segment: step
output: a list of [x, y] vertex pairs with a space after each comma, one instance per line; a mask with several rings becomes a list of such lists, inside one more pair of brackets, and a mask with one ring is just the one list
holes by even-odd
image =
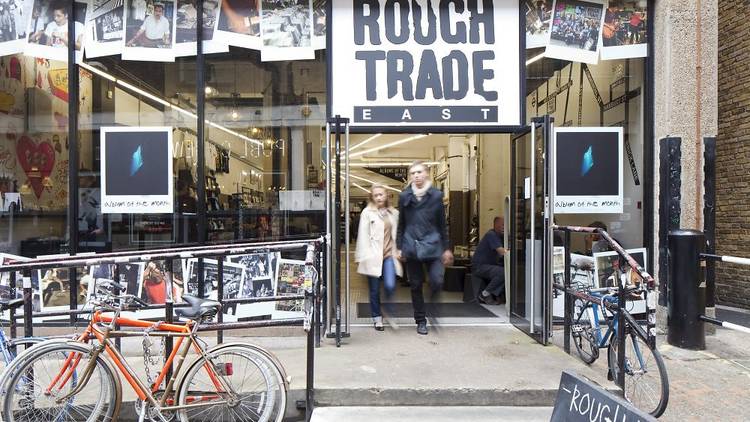
[[386, 421], [393, 422], [452, 422], [456, 421], [491, 422], [501, 421], [512, 422], [516, 421], [533, 422], [549, 421], [552, 411], [552, 407], [521, 407], [481, 406], [395, 406], [391, 407], [355, 406], [347, 407], [320, 407], [315, 409], [312, 416], [311, 422], [378, 422]]

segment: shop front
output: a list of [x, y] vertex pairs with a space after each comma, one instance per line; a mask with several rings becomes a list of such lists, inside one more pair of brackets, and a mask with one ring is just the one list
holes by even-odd
[[[455, 264], [446, 270], [446, 302], [444, 323], [481, 325], [511, 321], [545, 343], [559, 304], [548, 285], [540, 284], [543, 254], [556, 242], [548, 230], [551, 214], [543, 213], [552, 172], [544, 157], [556, 127], [622, 127], [624, 135], [622, 211], [557, 214], [555, 223], [583, 225], [601, 221], [628, 249], [652, 244], [652, 161], [649, 45], [650, 1], [462, 1], [292, 1], [94, 0], [88, 1], [14, 0], [0, 4], [12, 24], [3, 26], [0, 44], [0, 187], [3, 208], [0, 218], [0, 247], [5, 254], [28, 257], [53, 254], [142, 250], [208, 243], [299, 239], [326, 233], [343, 244], [330, 252], [329, 276], [340, 266], [343, 331], [369, 322], [363, 280], [351, 264], [354, 228], [371, 183], [385, 184], [395, 201], [409, 163], [417, 159], [430, 164], [433, 181], [443, 192]], [[497, 216], [504, 216], [510, 255], [507, 267], [507, 305], [473, 305], [486, 311], [464, 308], [475, 299], [470, 270], [472, 252]], [[573, 239], [582, 260], [593, 251], [588, 241]], [[349, 120], [338, 126], [340, 147], [336, 148], [336, 115]], [[409, 321], [408, 298], [397, 299], [406, 309], [400, 318]], [[343, 195], [340, 209], [335, 204], [337, 185]], [[79, 306], [83, 303], [48, 303], [41, 306]], [[334, 325], [336, 312], [331, 304], [329, 325]]]

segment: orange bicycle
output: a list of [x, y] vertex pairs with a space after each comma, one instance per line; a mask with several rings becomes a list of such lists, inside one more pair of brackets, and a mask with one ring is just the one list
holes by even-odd
[[[1, 406], [3, 421], [53, 421], [117, 421], [122, 401], [121, 375], [137, 396], [136, 409], [142, 421], [211, 421], [222, 420], [262, 422], [281, 421], [285, 412], [288, 386], [283, 368], [271, 353], [255, 345], [242, 343], [227, 343], [209, 347], [198, 335], [199, 325], [212, 319], [221, 309], [221, 303], [184, 295], [183, 300], [190, 306], [175, 309], [176, 314], [188, 320], [183, 324], [162, 323], [121, 317], [121, 312], [146, 304], [137, 296], [109, 294], [108, 299], [97, 303], [89, 324], [78, 340], [53, 343], [29, 352], [11, 374]], [[144, 337], [144, 354], [147, 382], [139, 378], [128, 361], [115, 346], [112, 339], [124, 337]], [[145, 341], [151, 337], [176, 338], [176, 343], [154, 381], [150, 379], [149, 363], [152, 357]], [[190, 364], [185, 363], [191, 350], [196, 357]], [[111, 282], [107, 287], [119, 292], [120, 286]], [[144, 329], [146, 331], [124, 330], [115, 327]]]

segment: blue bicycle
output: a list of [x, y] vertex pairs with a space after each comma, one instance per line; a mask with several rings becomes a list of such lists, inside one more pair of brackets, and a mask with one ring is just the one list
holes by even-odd
[[[662, 415], [667, 406], [669, 395], [669, 384], [665, 365], [662, 357], [658, 350], [650, 346], [647, 333], [627, 310], [620, 307], [616, 288], [604, 288], [600, 289], [588, 289], [577, 293], [574, 305], [572, 309], [571, 329], [573, 341], [581, 359], [589, 365], [599, 357], [599, 349], [608, 348], [608, 365], [610, 378], [616, 381], [619, 373], [618, 360], [618, 348], [619, 312], [622, 312], [625, 320], [625, 397], [638, 408], [658, 417]], [[639, 296], [644, 293], [639, 286], [626, 289], [625, 294], [631, 297]]]
[[[10, 339], [5, 335], [4, 330], [0, 329], [0, 357], [3, 363], [3, 368], [8, 366], [15, 358], [20, 353], [32, 346], [44, 340], [41, 338], [26, 338]], [[16, 299], [12, 300], [0, 300], [0, 315], [4, 314], [7, 311], [21, 307], [23, 304], [23, 299]]]

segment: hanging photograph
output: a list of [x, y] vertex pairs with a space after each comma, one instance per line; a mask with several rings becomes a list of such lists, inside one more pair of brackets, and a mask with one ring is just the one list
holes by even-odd
[[251, 49], [260, 50], [262, 45], [260, 34], [260, 0], [222, 0], [220, 8], [217, 30], [215, 35], [216, 41], [222, 41], [230, 45]]
[[[176, 20], [175, 23], [176, 33], [174, 49], [174, 57], [193, 56], [197, 54], [197, 4], [198, 0], [177, 0]], [[203, 0], [203, 50], [204, 54], [224, 52], [228, 52], [228, 44], [214, 40], [214, 34], [218, 21], [218, 15], [220, 7], [220, 0]]]
[[102, 127], [100, 131], [101, 193], [101, 212], [105, 214], [112, 213], [121, 214], [161, 214], [173, 212], [172, 127]]
[[65, 0], [35, 0], [27, 29], [27, 43], [24, 50], [25, 55], [60, 61], [67, 61], [69, 40], [68, 33], [68, 26], [70, 22], [74, 23], [76, 60], [78, 62], [82, 59], [85, 34], [85, 25], [88, 8], [87, 2], [75, 1], [74, 6], [74, 16], [69, 16], [70, 2]]
[[317, 50], [322, 49], [326, 49], [327, 4], [327, 0], [312, 0], [313, 8], [313, 48]]
[[[616, 289], [620, 283], [627, 285], [637, 285], [641, 283], [641, 279], [637, 272], [632, 270], [620, 257], [618, 253], [614, 251], [606, 251], [592, 254], [595, 262], [594, 272], [595, 288], [611, 287]], [[645, 271], [648, 271], [647, 264], [647, 252], [645, 248], [625, 249]], [[628, 311], [633, 314], [646, 313], [646, 299], [635, 300], [628, 301]], [[620, 278], [619, 283], [616, 277], [616, 271], [620, 271]]]
[[[44, 312], [70, 309], [71, 302], [70, 297], [71, 291], [69, 273], [69, 268], [53, 268], [55, 269], [38, 270], [32, 274], [32, 284], [37, 285], [37, 282], [33, 280], [33, 276], [36, 275], [41, 295], [41, 305], [40, 310]], [[77, 305], [80, 310], [86, 303], [88, 295], [88, 279], [89, 269], [86, 267], [79, 267], [76, 272], [77, 294]], [[56, 320], [59, 317], [49, 317]], [[67, 318], [67, 316], [62, 316], [62, 318]]]
[[[279, 259], [278, 276], [275, 296], [284, 296], [304, 294], [305, 290], [306, 274], [305, 262], [300, 260]], [[299, 300], [277, 301], [275, 307], [274, 318], [299, 316], [304, 313], [304, 300], [298, 299]]]
[[111, 55], [121, 54], [125, 31], [124, 10], [125, 0], [99, 0], [94, 3], [94, 7], [89, 18], [86, 30], [85, 52], [87, 58], [92, 58]]
[[601, 60], [607, 60], [646, 57], [648, 53], [647, 42], [647, 0], [610, 0], [606, 10], [602, 33], [602, 41]]
[[[11, 297], [11, 288], [10, 284], [11, 272], [0, 272], [0, 299], [4, 300], [8, 300], [22, 297], [22, 272], [16, 272], [16, 293], [15, 297]], [[0, 267], [17, 261], [21, 262], [30, 260], [30, 258], [4, 253], [0, 253]]]
[[26, 43], [28, 24], [34, 0], [4, 0], [0, 2], [0, 56], [5, 56], [23, 52]]
[[263, 45], [261, 51], [261, 61], [267, 61], [307, 60], [315, 58], [315, 51], [312, 45], [313, 23], [312, 0], [263, 0], [261, 10], [262, 14], [261, 29]]
[[545, 53], [546, 57], [583, 63], [594, 64], [598, 63], [601, 30], [604, 18], [604, 5], [603, 0], [555, 0], [549, 38]]
[[[281, 255], [277, 252], [270, 252], [227, 257], [227, 261], [242, 266], [244, 270], [243, 282], [238, 297], [243, 298], [270, 297], [274, 295], [275, 284], [278, 262]], [[262, 303], [243, 304], [239, 305], [237, 313], [239, 319], [262, 315], [272, 315], [274, 308], [274, 302], [260, 302]]]
[[174, 61], [174, 53], [173, 49], [175, 34], [174, 28], [175, 12], [175, 5], [174, 0], [126, 0], [126, 25], [125, 42], [122, 54], [124, 60], [162, 61], [169, 62]]
[[554, 213], [565, 214], [623, 213], [623, 129], [619, 127], [556, 127], [554, 135], [555, 188]]
[[526, 20], [526, 48], [529, 49], [544, 47], [549, 39], [549, 30], [552, 17], [552, 6], [553, 0], [525, 0]]
[[[240, 292], [245, 276], [244, 266], [230, 262], [223, 263], [223, 294], [222, 299], [234, 299], [239, 297]], [[203, 297], [212, 300], [219, 300], [218, 295], [218, 286], [219, 280], [218, 273], [218, 260], [204, 259], [203, 262], [204, 274]], [[198, 259], [189, 259], [187, 262], [187, 281], [185, 290], [185, 294], [200, 297], [198, 274]], [[238, 308], [237, 304], [223, 306], [224, 321], [236, 321], [238, 314]], [[230, 314], [231, 318], [227, 318]]]

